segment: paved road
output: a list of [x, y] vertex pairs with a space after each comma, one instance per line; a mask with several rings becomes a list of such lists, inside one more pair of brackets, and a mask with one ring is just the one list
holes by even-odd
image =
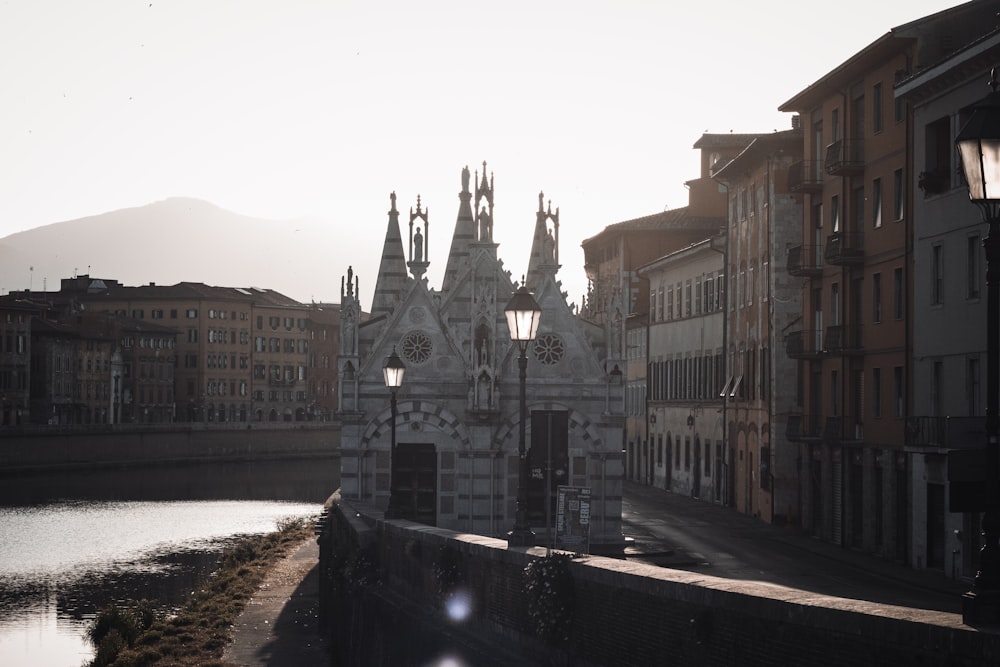
[[940, 571], [916, 570], [879, 558], [826, 543], [804, 535], [794, 528], [778, 528], [720, 506], [626, 481], [623, 502], [623, 534], [636, 540], [632, 551], [646, 554], [637, 558], [654, 564], [735, 579], [764, 581], [822, 594], [872, 601], [878, 603], [957, 613], [961, 612], [961, 593], [969, 589], [969, 583], [946, 579]]

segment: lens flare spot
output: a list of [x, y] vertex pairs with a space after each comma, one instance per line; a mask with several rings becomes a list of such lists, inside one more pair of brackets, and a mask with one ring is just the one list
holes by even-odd
[[454, 622], [463, 622], [468, 618], [472, 610], [472, 603], [470, 595], [465, 591], [460, 590], [453, 593], [449, 596], [445, 602], [445, 607], [448, 617]]

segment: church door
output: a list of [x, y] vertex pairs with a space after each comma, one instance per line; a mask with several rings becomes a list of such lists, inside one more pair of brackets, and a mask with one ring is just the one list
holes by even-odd
[[437, 459], [434, 445], [426, 443], [399, 443], [392, 464], [392, 481], [395, 488], [393, 496], [396, 504], [396, 518], [406, 519], [429, 525], [436, 525], [436, 501]]
[[528, 486], [528, 514], [529, 524], [533, 526], [550, 526], [555, 518], [555, 506], [558, 486], [568, 484], [570, 479], [568, 453], [568, 411], [531, 411], [531, 438], [528, 456], [530, 475]]

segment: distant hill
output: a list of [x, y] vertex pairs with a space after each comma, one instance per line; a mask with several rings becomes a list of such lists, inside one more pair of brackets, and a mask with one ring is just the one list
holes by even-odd
[[302, 302], [316, 301], [339, 302], [341, 278], [351, 264], [362, 279], [361, 292], [364, 306], [369, 304], [380, 257], [384, 226], [363, 225], [365, 229], [378, 230], [377, 237], [362, 239], [343, 225], [336, 231], [332, 223], [312, 220], [275, 221], [239, 215], [198, 199], [172, 198], [141, 207], [124, 209], [84, 218], [47, 225], [0, 238], [0, 293], [25, 289], [58, 291], [61, 279], [81, 274], [118, 280], [125, 285], [170, 284], [185, 281], [236, 287], [254, 286], [272, 289]]

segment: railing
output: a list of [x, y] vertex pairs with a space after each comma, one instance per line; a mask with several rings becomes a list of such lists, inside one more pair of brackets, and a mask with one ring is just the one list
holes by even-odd
[[970, 449], [986, 447], [985, 416], [962, 417], [924, 417], [908, 417], [906, 425], [906, 445], [912, 447], [931, 447], [951, 449]]
[[823, 431], [823, 439], [835, 442], [858, 442], [863, 441], [864, 437], [863, 428], [863, 423], [850, 416], [837, 416], [826, 418]]
[[861, 262], [864, 256], [863, 242], [865, 237], [861, 232], [835, 232], [827, 237], [824, 253], [824, 258], [832, 264], [851, 264]]
[[828, 174], [835, 175], [853, 174], [862, 171], [864, 166], [864, 141], [859, 139], [842, 139], [828, 145], [826, 151], [825, 169]]
[[786, 437], [793, 442], [800, 442], [814, 440], [819, 440], [822, 436], [821, 421], [818, 416], [807, 414], [788, 415], [786, 426]]
[[821, 161], [803, 160], [792, 164], [789, 168], [788, 177], [789, 189], [793, 192], [804, 192], [813, 193], [821, 191], [823, 186], [823, 164]]
[[791, 358], [802, 359], [818, 357], [822, 351], [822, 332], [818, 331], [801, 330], [789, 332], [785, 337], [785, 346], [787, 355]]
[[822, 272], [821, 254], [817, 246], [803, 245], [788, 247], [787, 256], [787, 263], [786, 267], [789, 274], [795, 276], [819, 276]]
[[856, 324], [850, 325], [832, 325], [826, 328], [823, 352], [840, 355], [849, 354], [859, 354], [863, 349], [862, 325]]

